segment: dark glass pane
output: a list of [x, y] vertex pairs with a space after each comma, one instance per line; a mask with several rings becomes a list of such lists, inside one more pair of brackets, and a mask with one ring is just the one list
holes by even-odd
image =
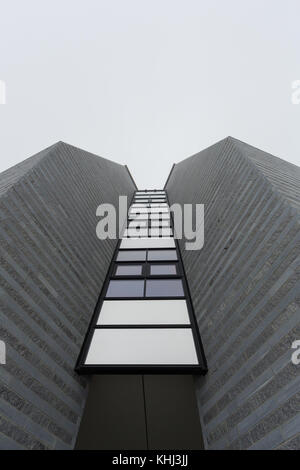
[[118, 266], [116, 270], [116, 274], [117, 276], [132, 275], [141, 275], [142, 273], [142, 265], [120, 265], [122, 266]]
[[153, 275], [176, 275], [177, 273], [176, 266], [175, 264], [171, 264], [169, 265], [151, 265], [150, 268], [150, 274]]
[[108, 291], [107, 289], [106, 297], [143, 297], [144, 287], [144, 280], [112, 280], [109, 284]]
[[146, 297], [177, 297], [184, 296], [184, 293], [181, 279], [168, 280], [163, 279], [159, 280], [146, 280]]
[[177, 260], [177, 255], [176, 250], [149, 250], [148, 253], [148, 260], [150, 261], [163, 260], [161, 261]]
[[126, 261], [145, 261], [146, 259], [146, 251], [130, 250], [120, 250], [117, 256], [117, 261]]

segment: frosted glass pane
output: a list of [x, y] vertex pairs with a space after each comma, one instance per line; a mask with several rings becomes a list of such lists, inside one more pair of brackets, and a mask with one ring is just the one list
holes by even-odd
[[190, 324], [189, 316], [186, 301], [182, 299], [175, 300], [171, 300], [118, 300], [104, 301], [102, 307], [97, 324], [102, 325], [131, 324]]
[[137, 227], [138, 228], [133, 228], [127, 229], [125, 230], [122, 238], [133, 237], [147, 237], [148, 235], [148, 229], [143, 228], [141, 229]]
[[117, 261], [121, 262], [122, 261], [145, 261], [146, 259], [146, 251], [135, 251], [129, 250], [131, 251], [120, 251], [117, 256]]
[[148, 223], [147, 220], [142, 220], [144, 221], [133, 221], [129, 222], [128, 227], [128, 228], [139, 227], [144, 228], [142, 227], [147, 227]]
[[155, 237], [155, 236], [159, 237], [160, 236], [167, 236], [169, 237], [173, 235], [172, 229], [168, 228], [153, 228], [149, 230], [149, 236]]
[[150, 219], [152, 220], [156, 220], [160, 219], [165, 220], [169, 220], [170, 218], [170, 213], [166, 213], [168, 214], [150, 214]]
[[165, 191], [140, 191], [135, 193], [136, 196], [140, 195], [143, 196], [145, 195], [150, 196], [155, 195], [153, 196], [158, 195], [164, 195], [166, 194]]
[[129, 214], [129, 219], [132, 220], [147, 220], [148, 218], [148, 214], [137, 214], [131, 213], [133, 214]]
[[144, 280], [111, 280], [109, 283], [106, 295], [106, 297], [143, 297], [144, 293]]
[[152, 196], [143, 196], [137, 197], [134, 199], [135, 201], [140, 200], [154, 200], [152, 201], [162, 200], [166, 201], [166, 199], [165, 195], [158, 195], [154, 196], [150, 195]]
[[150, 275], [176, 275], [177, 273], [176, 265], [174, 264], [170, 264], [164, 265], [160, 264], [150, 265]]
[[150, 199], [149, 202], [152, 203], [165, 203], [166, 201], [166, 199], [156, 198], [154, 199]]
[[118, 276], [140, 275], [142, 274], [142, 273], [142, 265], [121, 265], [117, 267], [115, 275]]
[[142, 214], [145, 213], [149, 213], [150, 211], [150, 209], [148, 208], [134, 208], [132, 209], [131, 209], [129, 213], [131, 214], [138, 213]]
[[151, 250], [153, 251], [148, 251], [148, 261], [162, 261], [177, 260], [177, 255], [176, 250]]
[[161, 208], [157, 207], [152, 207], [154, 208], [149, 209], [149, 212], [153, 214], [154, 213], [169, 213], [169, 209], [167, 206], [166, 208], [162, 207]]
[[149, 248], [175, 248], [175, 243], [173, 238], [132, 238], [130, 239], [122, 239], [120, 247], [122, 249], [128, 249]]
[[170, 221], [168, 220], [160, 220], [162, 221], [156, 220], [152, 220], [151, 222], [151, 226], [154, 227], [169, 227], [170, 225]]
[[146, 280], [146, 297], [179, 297], [184, 296], [183, 286], [181, 279], [174, 279], [170, 280], [161, 279], [157, 280]]
[[117, 365], [133, 364], [154, 365], [197, 365], [198, 363], [192, 332], [190, 328], [183, 328], [141, 329], [106, 329], [96, 329], [94, 333], [86, 361], [86, 365], [98, 364]]
[[150, 208], [157, 207], [164, 207], [168, 208], [169, 207], [167, 203], [151, 203], [150, 206]]

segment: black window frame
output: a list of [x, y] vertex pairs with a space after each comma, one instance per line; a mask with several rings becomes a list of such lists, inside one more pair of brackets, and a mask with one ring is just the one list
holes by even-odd
[[[119, 251], [146, 251], [146, 263], [151, 264], [158, 263], [175, 262], [175, 260], [148, 260], [148, 251], [176, 251], [177, 255], [177, 260], [181, 276], [173, 276], [181, 279], [183, 285], [184, 297], [140, 297], [135, 300], [180, 300], [185, 299], [189, 317], [190, 325], [169, 324], [165, 325], [97, 325], [98, 318], [101, 313], [101, 308], [104, 301], [122, 300], [121, 298], [105, 297], [109, 281], [113, 278], [113, 272], [122, 239], [118, 239], [113, 256], [94, 311], [93, 316], [83, 342], [75, 369], [78, 374], [102, 374], [110, 373], [135, 374], [139, 373], [146, 374], [155, 374], [160, 373], [169, 374], [194, 374], [205, 375], [208, 371], [206, 359], [196, 319], [190, 292], [187, 282], [179, 244], [177, 239], [174, 238], [176, 248], [131, 249]], [[102, 328], [150, 328], [190, 328], [193, 336], [195, 348], [198, 360], [198, 365], [188, 365], [152, 364], [146, 365], [134, 364], [124, 365], [125, 364], [89, 365], [85, 364], [86, 359], [95, 329]], [[160, 278], [169, 279], [172, 276], [151, 276], [150, 279]], [[171, 212], [170, 223], [171, 227], [174, 227], [173, 215]], [[136, 298], [126, 297], [123, 300], [134, 300]], [[134, 260], [134, 262], [141, 265], [142, 261]], [[127, 261], [120, 261], [119, 263], [132, 263]], [[118, 281], [124, 277], [117, 276]], [[144, 281], [144, 291], [146, 287], [146, 283]], [[142, 279], [139, 275], [137, 279]], [[166, 201], [168, 202], [167, 194]]]

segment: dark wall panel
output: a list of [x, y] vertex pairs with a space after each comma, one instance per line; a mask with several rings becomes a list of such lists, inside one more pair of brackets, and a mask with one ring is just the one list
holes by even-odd
[[143, 390], [142, 375], [94, 375], [91, 380], [88, 397], [77, 440], [76, 447], [77, 450], [112, 450], [119, 449], [126, 450], [147, 449], [147, 436], [145, 422], [144, 395]]
[[203, 443], [200, 422], [197, 409], [197, 405], [193, 380], [192, 376], [184, 375], [146, 375], [144, 379], [145, 383], [145, 399], [147, 422], [148, 441], [149, 449], [156, 450], [160, 449], [181, 450], [199, 450], [203, 449]]
[[139, 449], [146, 450], [172, 449], [177, 450], [198, 450], [203, 448], [201, 430], [193, 380], [192, 376], [178, 375], [93, 375], [89, 389], [89, 393], [76, 444], [76, 450], [110, 450], [114, 449], [127, 450]]

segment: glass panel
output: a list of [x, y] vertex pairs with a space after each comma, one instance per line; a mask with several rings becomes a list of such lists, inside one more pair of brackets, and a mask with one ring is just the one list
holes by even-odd
[[161, 197], [157, 196], [159, 197], [152, 197], [149, 199], [151, 202], [152, 204], [152, 202], [156, 203], [161, 202], [166, 202], [166, 198]]
[[148, 261], [169, 261], [177, 260], [177, 255], [176, 250], [149, 250], [148, 253]]
[[133, 221], [129, 222], [128, 227], [131, 228], [136, 227], [134, 228], [139, 227], [147, 227], [148, 223], [148, 221], [146, 220], [142, 221]]
[[183, 286], [182, 285], [182, 281], [179, 279], [167, 280], [162, 279], [158, 280], [146, 280], [146, 297], [171, 297], [184, 296]]
[[172, 236], [173, 234], [173, 232], [171, 228], [163, 228], [161, 231], [162, 236]]
[[120, 265], [122, 266], [117, 266], [116, 272], [116, 276], [133, 275], [141, 275], [142, 273], [142, 265]]
[[150, 274], [153, 275], [176, 275], [177, 273], [176, 265], [175, 264], [163, 265], [160, 264], [156, 265], [151, 265], [150, 268]]
[[165, 191], [140, 191], [135, 193], [135, 196], [153, 196], [162, 195], [164, 196], [166, 194]]
[[151, 222], [151, 226], [154, 227], [169, 227], [170, 225], [170, 221], [168, 220], [161, 220], [163, 221], [156, 220], [152, 220]]
[[176, 365], [197, 365], [198, 363], [192, 332], [190, 328], [155, 328], [131, 329], [125, 328], [119, 329], [115, 328], [111, 329], [107, 328], [103, 329], [100, 328], [95, 330], [86, 360], [87, 365], [97, 364], [118, 365], [132, 364], [139, 365], [169, 364]]
[[134, 208], [130, 210], [130, 214], [133, 213], [138, 213], [142, 214], [151, 212], [150, 211], [150, 208]]
[[122, 238], [126, 238], [129, 237], [133, 238], [138, 237], [147, 237], [148, 235], [148, 229], [146, 228], [141, 228], [143, 229], [137, 228], [131, 228], [133, 229], [128, 229], [124, 231], [124, 234]]
[[135, 324], [190, 324], [189, 315], [185, 299], [177, 299], [171, 300], [167, 300], [119, 300], [103, 301], [102, 308], [97, 323], [98, 325]]
[[148, 210], [152, 213], [169, 213], [169, 208], [167, 207], [154, 207]]
[[161, 214], [150, 214], [150, 219], [152, 220], [156, 220], [160, 219], [165, 220], [170, 220], [170, 216], [169, 212], [168, 214], [163, 214], [159, 213]]
[[150, 206], [150, 208], [158, 207], [162, 207], [166, 208], [164, 207], [168, 208], [169, 207], [167, 203], [151, 203]]
[[110, 280], [108, 288], [106, 295], [106, 297], [143, 297], [144, 293], [144, 280]]
[[139, 195], [135, 196], [134, 200], [149, 199], [166, 199], [166, 195], [165, 194], [159, 195], [153, 195], [147, 194], [149, 195]]
[[146, 259], [146, 251], [135, 251], [131, 250], [129, 251], [120, 251], [117, 256], [117, 261], [121, 261], [119, 262], [126, 261], [145, 261]]
[[120, 247], [120, 249], [154, 248], [175, 248], [175, 243], [173, 238], [133, 238], [129, 239], [122, 239]]
[[130, 213], [128, 218], [131, 220], [147, 220], [148, 218], [148, 214], [136, 214], [132, 213], [131, 215]]
[[149, 230], [149, 235], [153, 237], [158, 236], [158, 237], [161, 236], [168, 237], [172, 236], [173, 233], [171, 228], [154, 228]]

